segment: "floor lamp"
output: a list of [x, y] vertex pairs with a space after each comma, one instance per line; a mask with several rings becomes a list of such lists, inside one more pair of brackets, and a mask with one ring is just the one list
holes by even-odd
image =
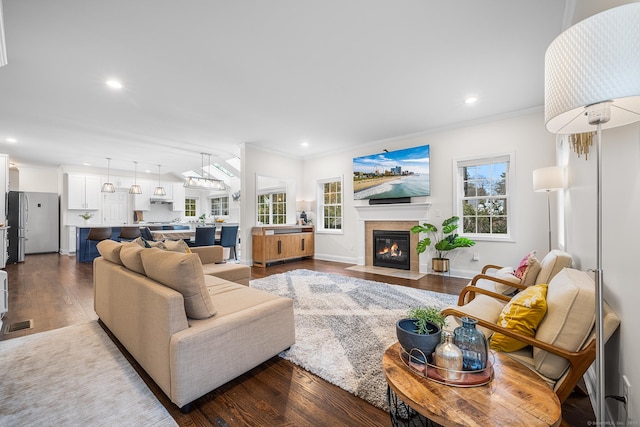
[[541, 192], [543, 191], [547, 193], [548, 227], [548, 239], [549, 253], [552, 249], [551, 238], [551, 224], [550, 201], [550, 191], [557, 191], [565, 188], [564, 169], [558, 166], [551, 166], [553, 167], [548, 167], [537, 169], [533, 171], [533, 187], [535, 192]]
[[558, 134], [571, 134], [596, 131], [596, 171], [597, 175], [596, 194], [596, 261], [597, 265], [595, 270], [596, 350], [595, 368], [596, 372], [595, 412], [597, 424], [605, 423], [605, 393], [603, 323], [602, 221], [602, 164], [601, 155], [602, 129], [612, 128], [629, 124], [640, 120], [640, 32], [638, 28], [640, 20], [640, 3], [632, 3], [611, 9], [586, 19], [566, 30], [551, 43], [545, 55], [545, 119], [547, 131]]

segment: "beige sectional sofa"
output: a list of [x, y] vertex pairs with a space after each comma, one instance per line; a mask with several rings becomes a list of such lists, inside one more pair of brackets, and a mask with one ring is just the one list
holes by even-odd
[[[280, 297], [226, 280], [230, 277], [242, 276], [241, 269], [230, 268], [232, 264], [212, 264], [209, 257], [215, 252], [193, 248], [195, 253], [184, 253], [156, 248], [143, 248], [134, 243], [123, 243], [106, 240], [97, 244], [101, 256], [94, 260], [93, 270], [95, 299], [95, 310], [101, 320], [172, 401], [184, 412], [190, 410], [190, 402], [267, 360], [294, 344], [295, 338], [292, 300]], [[248, 283], [248, 279], [240, 277], [241, 282]]]

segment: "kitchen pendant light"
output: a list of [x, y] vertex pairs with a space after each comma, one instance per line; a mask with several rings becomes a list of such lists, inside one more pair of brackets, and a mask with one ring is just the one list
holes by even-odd
[[158, 165], [158, 186], [155, 188], [154, 193], [155, 196], [165, 196], [166, 194], [166, 192], [163, 186], [161, 186], [160, 175], [160, 171], [161, 165]]
[[108, 173], [106, 182], [104, 183], [102, 187], [101, 192], [106, 193], [113, 193], [115, 192], [115, 188], [113, 184], [113, 183], [110, 182], [110, 164], [111, 158], [107, 158], [108, 162]]
[[183, 186], [187, 188], [191, 188], [207, 190], [226, 190], [226, 186], [224, 181], [218, 179], [207, 177], [205, 175], [204, 160], [204, 156], [207, 155], [209, 156], [209, 164], [210, 162], [210, 154], [205, 153], [201, 153], [201, 176], [186, 176]]
[[135, 168], [134, 173], [134, 184], [130, 187], [129, 192], [129, 194], [142, 194], [142, 192], [141, 188], [137, 183], [137, 161], [134, 161]]

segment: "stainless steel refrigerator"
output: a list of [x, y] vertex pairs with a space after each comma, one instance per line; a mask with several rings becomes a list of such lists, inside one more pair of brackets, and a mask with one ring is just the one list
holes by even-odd
[[7, 200], [8, 238], [9, 242], [8, 263], [24, 262], [25, 254], [31, 254], [53, 252], [59, 252], [59, 199], [57, 193], [29, 192], [22, 192], [10, 191]]

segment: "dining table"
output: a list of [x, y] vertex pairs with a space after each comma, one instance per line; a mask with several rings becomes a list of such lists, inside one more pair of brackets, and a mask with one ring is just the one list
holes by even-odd
[[182, 230], [153, 230], [151, 231], [154, 241], [169, 240], [189, 240], [194, 238], [195, 234], [195, 230], [187, 229]]

